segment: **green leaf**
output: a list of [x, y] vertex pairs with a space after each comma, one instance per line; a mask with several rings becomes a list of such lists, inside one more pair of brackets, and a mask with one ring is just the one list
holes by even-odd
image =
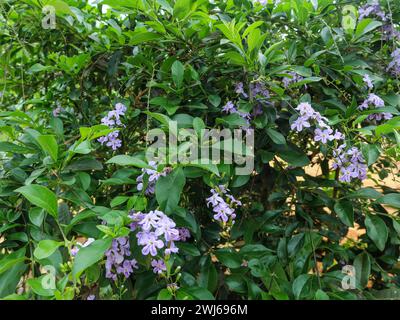
[[369, 256], [366, 252], [364, 252], [360, 254], [355, 258], [353, 263], [355, 270], [356, 283], [363, 287], [363, 288], [367, 286], [371, 269], [371, 264]]
[[379, 157], [381, 152], [377, 146], [373, 144], [364, 144], [362, 147], [362, 151], [364, 156], [367, 160], [367, 165], [369, 166], [376, 162], [376, 161]]
[[164, 108], [170, 116], [174, 114], [179, 107], [179, 104], [180, 100], [175, 100], [164, 97], [156, 97], [150, 100], [150, 104], [160, 106]]
[[182, 253], [192, 256], [200, 256], [200, 252], [195, 245], [191, 244], [192, 243], [177, 242], [176, 244]]
[[345, 196], [347, 198], [352, 198], [371, 199], [376, 199], [381, 197], [383, 195], [380, 193], [372, 188], [361, 188], [357, 190], [353, 192], [352, 192]]
[[49, 279], [49, 277], [53, 277], [53, 275], [47, 274], [48, 275], [44, 275], [37, 278], [32, 278], [27, 280], [27, 283], [31, 288], [34, 293], [40, 296], [46, 297], [50, 297], [54, 296], [55, 290], [57, 288], [50, 288], [52, 287], [47, 288], [46, 284], [49, 284], [45, 281]]
[[201, 300], [215, 300], [215, 299], [211, 292], [210, 293], [207, 289], [200, 287], [191, 287], [189, 288], [184, 288], [184, 290], [195, 298]]
[[56, 139], [54, 135], [41, 135], [37, 137], [37, 140], [43, 150], [46, 154], [50, 155], [52, 159], [56, 162], [57, 161], [58, 153], [58, 145]]
[[305, 288], [307, 282], [311, 279], [311, 275], [307, 274], [303, 274], [299, 276], [293, 281], [292, 287], [293, 293], [295, 297], [296, 300], [300, 299], [302, 293]]
[[217, 288], [218, 284], [218, 273], [216, 267], [212, 263], [209, 257], [207, 257], [207, 262], [202, 265], [198, 279], [198, 282], [200, 286], [205, 288], [209, 290], [210, 292], [214, 292]]
[[382, 23], [378, 21], [373, 20], [368, 18], [369, 19], [364, 19], [359, 22], [357, 26], [355, 34], [355, 38], [357, 39], [364, 35], [370, 31], [371, 31], [382, 25]]
[[320, 289], [318, 289], [315, 295], [315, 299], [318, 300], [330, 300], [329, 296], [324, 291]]
[[22, 248], [9, 254], [4, 256], [0, 261], [0, 274], [1, 274], [11, 268], [16, 264], [25, 260], [25, 248]]
[[118, 196], [114, 198], [110, 203], [111, 208], [115, 207], [126, 202], [129, 198], [128, 196]]
[[[21, 261], [16, 263], [6, 271], [0, 274], [0, 298], [5, 299], [9, 298], [11, 300], [24, 299], [24, 296], [15, 294], [15, 297], [13, 294], [16, 290], [18, 283], [20, 283], [21, 278], [26, 271], [29, 266], [23, 262], [25, 261]], [[19, 250], [19, 256], [21, 257], [25, 255], [25, 250]]]
[[129, 45], [134, 46], [143, 43], [160, 39], [162, 36], [156, 33], [147, 31], [145, 30], [136, 30], [133, 32], [127, 32], [126, 34], [130, 37], [129, 41]]
[[61, 0], [45, 0], [43, 3], [44, 6], [48, 6], [47, 5], [51, 6], [55, 8], [55, 13], [58, 15], [74, 15], [70, 8], [66, 2]]
[[385, 204], [394, 208], [396, 208], [400, 209], [400, 193], [388, 193], [390, 194], [385, 194], [385, 195], [381, 197], [376, 200], [376, 203]]
[[[218, 176], [220, 176], [218, 168], [215, 164], [209, 163], [211, 164], [193, 163], [188, 163], [186, 164], [182, 164], [182, 166], [197, 167], [203, 169], [212, 173]], [[198, 161], [201, 162], [201, 161], [202, 160]]]
[[64, 244], [62, 243], [64, 242], [59, 242], [52, 240], [43, 240], [38, 243], [38, 245], [34, 251], [34, 256], [39, 260], [41, 260], [50, 256], [57, 250], [57, 248]]
[[340, 200], [335, 203], [334, 208], [335, 211], [338, 216], [343, 223], [350, 227], [354, 227], [354, 212], [352, 202], [347, 200]]
[[177, 60], [171, 65], [172, 78], [177, 88], [181, 88], [183, 82], [184, 68], [183, 64], [179, 61]]
[[279, 151], [278, 154], [281, 158], [287, 162], [291, 166], [300, 167], [307, 166], [310, 162], [310, 161], [306, 154], [302, 152], [293, 149], [289, 149], [287, 150]]
[[3, 152], [9, 152], [21, 154], [33, 153], [36, 152], [32, 149], [28, 148], [24, 146], [17, 145], [10, 142], [0, 142], [0, 151]]
[[176, 18], [181, 19], [179, 20], [183, 19], [187, 16], [190, 11], [191, 7], [191, 0], [177, 0], [173, 8], [173, 16]]
[[118, 155], [113, 157], [106, 162], [108, 164], [115, 164], [123, 166], [132, 166], [140, 168], [151, 168], [147, 163], [140, 159], [132, 156], [124, 155]]
[[77, 279], [83, 271], [95, 263], [102, 259], [104, 255], [106, 250], [110, 248], [112, 241], [111, 237], [106, 239], [100, 239], [95, 241], [86, 247], [81, 248], [78, 252], [74, 260], [74, 263], [72, 269], [72, 275]]
[[318, 82], [323, 79], [319, 77], [306, 77], [308, 78], [304, 78], [304, 79], [294, 83], [289, 86], [290, 88], [302, 86], [309, 83], [316, 82]]
[[386, 242], [388, 238], [388, 230], [386, 225], [384, 221], [379, 217], [375, 215], [372, 215], [368, 214], [365, 220], [366, 230], [367, 228], [367, 234], [375, 244], [380, 251], [383, 251], [385, 247]]
[[268, 135], [272, 140], [275, 144], [286, 144], [286, 140], [284, 136], [279, 132], [273, 129], [269, 128], [265, 130], [266, 131]]
[[229, 268], [233, 268], [233, 269], [241, 267], [242, 261], [242, 260], [239, 253], [231, 250], [229, 249], [220, 249], [215, 252], [215, 254], [220, 263], [224, 265]]
[[157, 300], [171, 300], [173, 297], [170, 291], [164, 288], [165, 289], [160, 290], [159, 294], [158, 292]]
[[46, 210], [50, 214], [57, 219], [58, 215], [58, 208], [56, 195], [45, 187], [38, 185], [33, 184], [21, 187], [15, 190], [15, 191], [20, 193], [26, 198], [33, 204], [37, 206]]
[[45, 213], [45, 212], [42, 208], [34, 207], [30, 209], [29, 214], [29, 218], [31, 222], [35, 225], [39, 227], [42, 225], [44, 219]]
[[178, 205], [180, 198], [181, 193], [185, 184], [185, 176], [183, 172], [182, 168], [177, 168], [169, 174], [162, 176], [157, 180], [156, 184], [155, 193], [157, 201], [160, 206], [161, 210], [171, 215]]

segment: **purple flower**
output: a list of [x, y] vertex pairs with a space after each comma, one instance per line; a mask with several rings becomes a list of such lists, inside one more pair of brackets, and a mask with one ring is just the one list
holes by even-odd
[[312, 107], [308, 102], [302, 102], [304, 103], [300, 103], [295, 109], [299, 112], [301, 116], [306, 116], [304, 117], [309, 118], [311, 117], [315, 114], [315, 110]]
[[180, 233], [176, 226], [175, 222], [161, 211], [155, 210], [148, 213], [135, 213], [129, 216], [132, 218], [131, 229], [138, 231], [136, 235], [138, 245], [143, 246], [142, 251], [143, 255], [147, 255], [156, 256], [159, 252], [160, 249], [165, 248], [164, 253], [165, 255], [169, 255], [172, 253], [176, 253], [180, 250], [175, 246], [174, 241], [180, 241]]
[[148, 255], [149, 253], [153, 256], [157, 256], [157, 249], [160, 249], [164, 247], [164, 242], [157, 237], [154, 232], [151, 232], [147, 234], [145, 238], [142, 238], [142, 242], [144, 246], [142, 250], [142, 254], [144, 255]]
[[341, 132], [336, 129], [334, 134], [333, 137], [336, 140], [343, 140], [345, 139], [345, 135], [341, 133]]
[[105, 264], [106, 270], [106, 277], [115, 281], [117, 280], [117, 274], [123, 274], [127, 278], [132, 274], [134, 270], [138, 268], [136, 259], [125, 259], [131, 255], [130, 249], [129, 238], [127, 237], [121, 237], [113, 240], [112, 245], [110, 249], [106, 251], [105, 255], [107, 259]]
[[391, 56], [393, 59], [389, 64], [387, 68], [387, 71], [390, 71], [395, 77], [400, 76], [400, 50], [398, 47], [391, 55]]
[[[373, 93], [370, 93], [367, 99], [360, 105], [358, 107], [359, 110], [364, 110], [368, 109], [371, 105], [376, 108], [380, 108], [385, 106], [384, 99], [383, 101], [380, 97]], [[367, 118], [367, 119], [372, 121], [373, 120], [379, 121], [383, 119], [389, 119], [393, 116], [389, 113], [379, 113], [377, 114], [370, 114]]]
[[95, 295], [91, 294], [93, 295], [88, 295], [86, 299], [87, 300], [95, 300]]
[[[117, 103], [114, 110], [109, 111], [107, 115], [101, 119], [101, 123], [108, 126], [108, 127], [112, 128], [116, 125], [122, 125], [119, 117], [124, 115], [127, 109], [126, 106], [121, 103]], [[104, 136], [97, 139], [98, 142], [112, 148], [112, 150], [116, 150], [122, 146], [122, 141], [118, 138], [119, 134], [118, 130], [109, 133], [105, 138]]]
[[242, 94], [246, 99], [248, 96], [245, 92], [243, 87], [243, 83], [241, 82], [240, 82], [236, 84], [235, 87], [235, 93], [240, 94]]
[[368, 3], [363, 6], [359, 9], [359, 21], [363, 19], [372, 15], [374, 15], [381, 18], [382, 21], [386, 21], [388, 18], [381, 8], [378, 0], [374, 0], [372, 3], [368, 4]]
[[105, 144], [110, 147], [114, 150], [114, 151], [118, 149], [122, 145], [122, 141], [119, 139], [112, 139], [114, 140], [110, 140]]
[[297, 132], [301, 132], [303, 129], [304, 128], [308, 128], [310, 127], [310, 123], [308, 122], [308, 118], [303, 116], [302, 116], [298, 118], [291, 124], [291, 129], [297, 131]]
[[179, 233], [178, 229], [175, 229], [175, 222], [172, 227], [169, 223], [160, 223], [157, 228], [155, 232], [155, 233], [157, 236], [164, 235], [165, 240], [169, 242], [170, 241], [174, 241], [179, 240]]
[[343, 182], [350, 182], [352, 178], [351, 170], [348, 168], [343, 167], [340, 169], [340, 173], [339, 180]]
[[177, 253], [179, 252], [179, 248], [175, 246], [175, 244], [172, 240], [169, 244], [169, 246], [166, 250], [165, 248], [165, 255], [169, 255], [173, 253]]
[[152, 227], [156, 227], [157, 225], [157, 223], [160, 219], [156, 212], [154, 211], [150, 211], [149, 213], [145, 215], [139, 223], [144, 231], [149, 231]]
[[378, 96], [372, 93], [370, 93], [367, 100], [368, 100], [369, 104], [373, 104], [374, 106], [378, 108], [380, 107], [384, 107], [385, 104], [383, 100]]
[[56, 105], [58, 106], [54, 109], [53, 110], [52, 112], [54, 117], [58, 117], [63, 110], [61, 106], [60, 105]]
[[159, 274], [166, 270], [166, 266], [163, 260], [157, 260], [153, 259], [151, 262], [151, 266], [153, 267], [153, 272]]
[[367, 166], [361, 152], [357, 147], [353, 147], [346, 151], [345, 150], [345, 143], [337, 148], [334, 152], [334, 156], [335, 156], [333, 168], [335, 169], [339, 169], [339, 180], [343, 182], [351, 182], [352, 179], [357, 179], [362, 180], [366, 179], [367, 173]]
[[373, 89], [373, 87], [374, 87], [371, 79], [369, 75], [367, 74], [366, 74], [363, 76], [363, 80], [365, 84], [366, 84], [369, 89]]
[[127, 109], [127, 108], [124, 104], [120, 103], [117, 103], [115, 106], [115, 111], [118, 116], [122, 116], [126, 114], [125, 113]]
[[289, 75], [289, 77], [284, 77], [282, 80], [282, 82], [285, 88], [288, 88], [291, 84], [296, 83], [304, 79], [303, 77], [292, 71], [286, 73], [290, 74]]
[[329, 141], [332, 141], [334, 138], [335, 137], [331, 134], [333, 133], [332, 129], [329, 128], [324, 130], [317, 128], [314, 132], [315, 136], [314, 137], [314, 141], [320, 141], [325, 144]]
[[101, 119], [101, 123], [107, 126], [111, 127], [115, 125], [115, 120], [110, 118], [107, 116]]
[[224, 202], [224, 201], [220, 195], [213, 189], [211, 189], [212, 195], [208, 198], [206, 198], [207, 203], [207, 207], [211, 204], [212, 206], [216, 206], [220, 203]]
[[364, 102], [360, 105], [358, 107], [359, 110], [365, 110], [369, 108], [368, 101], [369, 100], [364, 100], [366, 101], [362, 101]]
[[270, 96], [269, 92], [266, 88], [265, 85], [259, 82], [254, 83], [256, 84], [252, 83], [251, 82], [250, 87], [251, 93], [253, 97], [260, 96], [265, 98], [269, 98]]
[[234, 212], [235, 211], [231, 208], [229, 206], [227, 203], [223, 202], [214, 207], [213, 210], [215, 212], [214, 219], [217, 220], [222, 220], [223, 222], [227, 222], [228, 220], [228, 216], [232, 215]]
[[182, 227], [183, 228], [178, 228], [179, 234], [179, 241], [186, 242], [191, 236], [189, 229]]
[[[235, 217], [236, 217], [234, 207], [241, 206], [241, 202], [235, 199], [232, 195], [228, 194], [228, 190], [222, 185], [218, 186], [219, 193], [215, 189], [211, 189], [212, 196], [206, 199], [208, 207], [210, 203], [213, 207], [214, 215], [213, 214], [214, 219], [220, 222], [226, 223], [230, 220], [233, 225]], [[227, 201], [229, 198], [230, 206], [223, 197], [226, 197]]]
[[228, 113], [233, 113], [237, 112], [237, 110], [232, 101], [228, 101], [223, 107], [222, 111]]

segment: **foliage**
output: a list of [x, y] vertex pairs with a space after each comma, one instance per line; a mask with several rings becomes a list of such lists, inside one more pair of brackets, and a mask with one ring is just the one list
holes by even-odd
[[[381, 1], [366, 14], [365, 2], [340, 0], [223, 1], [161, 0], [54, 0], [4, 0], [0, 5], [0, 102], [0, 297], [6, 299], [274, 299], [368, 299], [399, 298], [400, 195], [399, 191], [385, 184], [389, 176], [398, 181], [399, 145], [400, 141], [399, 90], [400, 58], [398, 28], [400, 9], [398, 1]], [[205, 128], [255, 128], [254, 171], [247, 175], [236, 175], [235, 164], [150, 163], [144, 155], [148, 147], [145, 137], [151, 128], [168, 133], [170, 120], [176, 120], [179, 128], [193, 129], [198, 133]], [[151, 230], [162, 235], [165, 246], [153, 258], [140, 232], [147, 232], [142, 219], [157, 219]], [[342, 285], [343, 265], [355, 266], [356, 287], [345, 290]], [[56, 29], [42, 28], [46, 5], [54, 6]], [[346, 147], [341, 148], [341, 137], [322, 137], [327, 126], [345, 136]], [[222, 203], [229, 216], [226, 222], [212, 210]], [[307, 119], [299, 117], [299, 105], [313, 108]], [[171, 241], [162, 232], [162, 222], [171, 225]], [[366, 231], [354, 239], [346, 236], [353, 228]], [[210, 195], [222, 200], [207, 205]], [[178, 252], [167, 252], [175, 241]], [[345, 172], [358, 165], [359, 173]], [[365, 183], [367, 177], [374, 187]]]

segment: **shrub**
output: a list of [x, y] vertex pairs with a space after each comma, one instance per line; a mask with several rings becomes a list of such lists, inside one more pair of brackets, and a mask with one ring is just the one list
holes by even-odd
[[[396, 1], [357, 2], [325, 0], [285, 0], [277, 1], [105, 0], [90, 4], [85, 0], [25, 1], [7, 0], [0, 5], [1, 98], [0, 127], [0, 297], [7, 299], [358, 299], [399, 298], [400, 195], [398, 191], [400, 126], [399, 108], [400, 36], [398, 29], [400, 6]], [[196, 150], [210, 147], [234, 157], [235, 162], [223, 157], [221, 162], [183, 161]], [[220, 141], [195, 140], [203, 137], [204, 128], [240, 132], [243, 138]], [[168, 147], [155, 149], [155, 143], [169, 142]], [[157, 158], [148, 156], [158, 150]]]

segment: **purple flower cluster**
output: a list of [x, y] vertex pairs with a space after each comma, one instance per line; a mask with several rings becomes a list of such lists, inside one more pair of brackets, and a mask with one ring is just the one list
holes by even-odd
[[176, 228], [175, 222], [161, 211], [155, 210], [148, 213], [142, 213], [140, 212], [129, 215], [132, 221], [130, 225], [131, 231], [137, 231], [136, 236], [138, 245], [142, 246], [142, 254], [147, 256], [147, 255], [162, 257], [162, 259], [152, 259], [151, 264], [154, 273], [159, 274], [163, 273], [166, 269], [166, 266], [163, 258], [167, 258], [173, 253], [178, 253], [179, 249], [175, 245], [175, 241], [186, 241], [190, 236], [189, 230], [185, 228]]
[[236, 217], [235, 208], [242, 205], [240, 201], [235, 199], [232, 195], [228, 194], [228, 190], [222, 185], [218, 187], [218, 191], [214, 189], [211, 189], [211, 196], [206, 199], [207, 203], [207, 206], [212, 205], [214, 213], [214, 219], [225, 224], [229, 221], [233, 224]]
[[387, 21], [389, 18], [381, 8], [380, 3], [379, 5], [379, 0], [375, 0], [370, 4], [366, 4], [359, 8], [359, 20], [361, 20], [372, 15], [374, 15], [378, 17], [383, 21]]
[[52, 112], [54, 117], [58, 117], [64, 110], [59, 103], [57, 103], [57, 107], [55, 109], [54, 108]]
[[158, 260], [154, 259], [151, 261], [151, 265], [153, 268], [153, 272], [157, 274], [160, 274], [166, 271], [166, 266], [163, 260], [161, 259]]
[[391, 14], [386, 14], [382, 9], [380, 5], [378, 0], [374, 0], [371, 4], [366, 4], [359, 9], [359, 20], [363, 19], [370, 16], [374, 16], [380, 19], [384, 23], [382, 27], [383, 39], [388, 40], [395, 39], [400, 40], [400, 31], [396, 30], [394, 26], [391, 22], [392, 18]]
[[353, 147], [345, 151], [346, 144], [342, 144], [333, 152], [334, 156], [334, 160], [333, 169], [339, 169], [339, 180], [343, 182], [350, 182], [354, 179], [364, 180], [367, 176], [367, 166], [364, 159], [362, 154], [357, 147]]
[[[369, 107], [377, 108], [381, 108], [385, 106], [384, 102], [380, 97], [373, 93], [370, 93], [367, 99], [363, 101], [364, 102], [360, 105], [358, 107], [359, 110], [365, 110], [371, 108]], [[387, 120], [391, 119], [394, 116], [390, 113], [386, 112], [384, 112], [380, 113], [372, 114], [368, 115], [367, 119], [371, 121], [376, 120], [376, 121]]]
[[287, 73], [291, 76], [289, 77], [284, 77], [282, 80], [282, 82], [285, 88], [288, 88], [291, 84], [296, 83], [304, 79], [301, 75], [299, 75], [295, 72], [291, 72], [293, 71]]
[[387, 71], [389, 71], [394, 75], [397, 77], [400, 76], [400, 50], [398, 47], [391, 55], [391, 56], [393, 59], [389, 64], [387, 68]]
[[185, 242], [191, 237], [190, 231], [186, 228], [182, 227], [183, 228], [178, 228], [180, 241]]
[[333, 131], [327, 123], [328, 119], [322, 116], [319, 112], [315, 111], [309, 103], [305, 102], [299, 104], [296, 108], [300, 115], [291, 125], [291, 129], [300, 132], [306, 128], [310, 128], [313, 122], [320, 127], [314, 130], [314, 141], [318, 142], [319, 141], [325, 144], [329, 141], [336, 140], [342, 140], [346, 137], [342, 133], [337, 130]]
[[[257, 102], [257, 103], [253, 111], [253, 115], [256, 116], [263, 114], [262, 105], [266, 99], [270, 98], [270, 94], [268, 90], [263, 83], [260, 82], [250, 83], [250, 89], [251, 95]], [[238, 113], [247, 121], [251, 120], [251, 115], [247, 113], [239, 113], [233, 103], [230, 101], [224, 106], [223, 111], [229, 113]], [[249, 96], [244, 90], [244, 86], [242, 82], [238, 82], [235, 86], [235, 91], [237, 94], [241, 94], [244, 98], [248, 98]], [[268, 104], [270, 104], [269, 102], [265, 102]]]
[[142, 247], [142, 255], [150, 255], [154, 257], [159, 254], [161, 249], [164, 249], [164, 254], [168, 256], [172, 253], [176, 253], [180, 250], [175, 246], [175, 241], [181, 241], [180, 232], [173, 220], [160, 211], [156, 210], [147, 213], [134, 213], [129, 216], [132, 220], [130, 227], [132, 231], [138, 231], [136, 235], [138, 243]]
[[371, 79], [369, 75], [367, 74], [366, 74], [363, 76], [363, 80], [365, 84], [366, 84], [369, 89], [373, 89], [373, 87], [374, 87]]
[[388, 24], [387, 24], [382, 27], [383, 37], [384, 40], [400, 40], [400, 31], [396, 30], [394, 26], [390, 23]]
[[237, 114], [241, 117], [246, 121], [246, 126], [243, 127], [243, 129], [248, 129], [250, 126], [251, 114], [246, 112], [239, 111], [236, 107], [232, 101], [228, 101], [223, 107], [222, 110], [223, 112], [231, 114]]
[[148, 183], [145, 192], [146, 195], [150, 195], [154, 194], [156, 181], [162, 176], [164, 176], [172, 170], [168, 167], [167, 167], [161, 172], [157, 172], [157, 165], [155, 161], [150, 161], [149, 164], [153, 169], [149, 169], [145, 168], [142, 169], [142, 174], [137, 177], [136, 180], [137, 184], [137, 188], [138, 192], [143, 190], [144, 180], [144, 176], [147, 175], [148, 177]]
[[254, 97], [270, 98], [270, 94], [268, 90], [263, 83], [259, 82], [255, 82], [257, 83], [251, 83], [250, 86], [251, 95]]
[[107, 259], [105, 264], [106, 270], [106, 278], [116, 281], [118, 274], [123, 274], [127, 278], [132, 274], [134, 270], [138, 268], [136, 259], [127, 259], [131, 254], [130, 250], [129, 237], [121, 237], [113, 240], [112, 245], [110, 249], [106, 251], [105, 255]]
[[[117, 103], [114, 110], [109, 111], [107, 115], [101, 119], [101, 123], [108, 126], [108, 127], [113, 128], [116, 126], [121, 126], [122, 124], [120, 117], [124, 116], [127, 109], [126, 106], [121, 103]], [[122, 146], [122, 141], [118, 138], [119, 134], [118, 130], [112, 132], [105, 136], [98, 138], [98, 140], [103, 146], [104, 142], [108, 147], [111, 147], [113, 151], [117, 149]]]

